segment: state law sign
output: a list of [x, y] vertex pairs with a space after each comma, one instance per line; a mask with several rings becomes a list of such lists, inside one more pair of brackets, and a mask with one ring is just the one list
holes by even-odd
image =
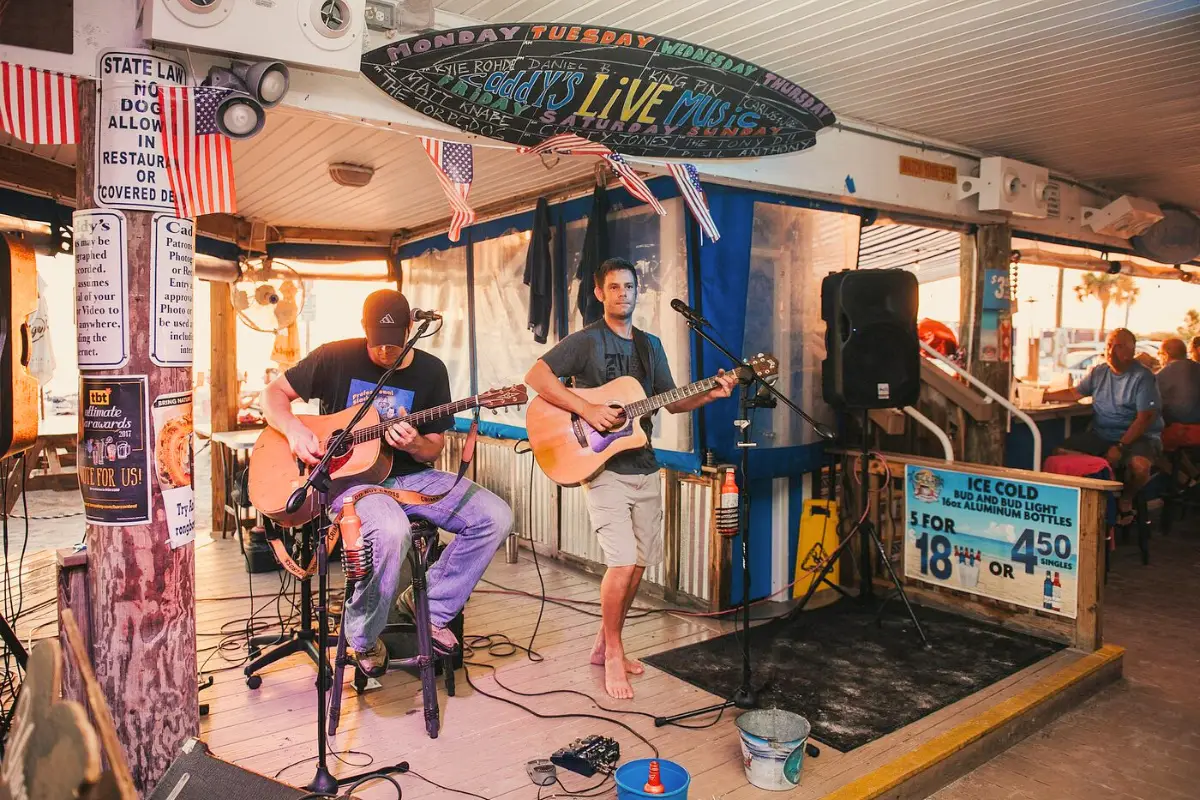
[[614, 28], [558, 23], [521, 23], [471, 27], [423, 34], [364, 53], [361, 71], [379, 88], [414, 110], [467, 132], [523, 146], [533, 146], [556, 134], [574, 133], [625, 155], [697, 159], [764, 156], [802, 150], [815, 145], [817, 131], [836, 122], [835, 114], [811, 92], [759, 66], [717, 50], [651, 34]]
[[183, 84], [187, 74], [182, 63], [154, 51], [109, 49], [101, 52], [98, 59], [99, 93], [96, 118], [95, 201], [98, 206], [131, 210], [174, 211], [174, 199], [167, 173], [163, 147], [157, 88], [160, 83]]

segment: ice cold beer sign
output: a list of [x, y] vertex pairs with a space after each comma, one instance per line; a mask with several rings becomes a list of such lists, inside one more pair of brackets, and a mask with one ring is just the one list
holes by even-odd
[[98, 71], [100, 88], [97, 119], [95, 185], [95, 201], [97, 205], [131, 210], [174, 211], [174, 198], [167, 175], [159, 113], [158, 84], [184, 84], [186, 72], [182, 64], [158, 53], [138, 50], [105, 50], [99, 57]]
[[389, 44], [364, 54], [361, 71], [388, 95], [425, 115], [469, 132], [529, 147], [557, 134], [574, 133], [626, 155], [696, 159], [764, 156], [802, 150], [814, 145], [817, 131], [836, 122], [834, 113], [809, 91], [761, 67], [716, 50], [650, 34], [596, 26], [528, 23], [474, 27], [432, 33]]

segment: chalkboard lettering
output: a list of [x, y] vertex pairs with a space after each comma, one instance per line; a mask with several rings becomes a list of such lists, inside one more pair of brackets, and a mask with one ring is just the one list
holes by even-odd
[[531, 23], [474, 27], [424, 34], [371, 51], [363, 55], [362, 71], [379, 89], [420, 113], [468, 132], [528, 147], [557, 134], [576, 133], [626, 155], [687, 158], [753, 157], [799, 151], [815, 145], [817, 131], [836, 122], [835, 114], [813, 94], [789, 80], [723, 52], [686, 42], [623, 29], [555, 23]]

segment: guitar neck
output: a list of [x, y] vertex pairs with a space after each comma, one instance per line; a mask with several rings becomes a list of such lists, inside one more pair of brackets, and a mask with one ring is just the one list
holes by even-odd
[[359, 444], [382, 437], [385, 431], [394, 423], [402, 420], [415, 427], [451, 415], [474, 408], [479, 405], [478, 396], [473, 396], [468, 398], [410, 414], [401, 418], [395, 418], [362, 428], [355, 429], [352, 434], [353, 444]]
[[628, 418], [637, 418], [653, 412], [665, 406], [706, 392], [717, 386], [718, 382], [716, 376], [695, 382], [643, 400], [628, 404], [624, 409]]

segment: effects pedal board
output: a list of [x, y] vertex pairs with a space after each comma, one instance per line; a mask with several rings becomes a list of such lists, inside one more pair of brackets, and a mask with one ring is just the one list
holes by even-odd
[[611, 774], [620, 758], [620, 748], [618, 742], [611, 738], [597, 735], [592, 735], [576, 741], [554, 753], [550, 758], [553, 764], [586, 777], [590, 777], [598, 773]]

